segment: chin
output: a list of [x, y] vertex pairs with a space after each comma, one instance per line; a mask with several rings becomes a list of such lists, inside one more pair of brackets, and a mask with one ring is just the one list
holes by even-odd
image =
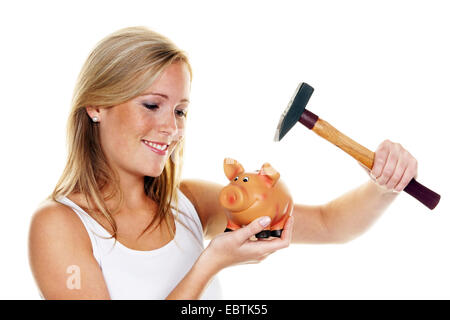
[[154, 177], [158, 177], [159, 176], [163, 173], [164, 167], [160, 168], [162, 169], [157, 169], [153, 168], [148, 170], [146, 170], [143, 172], [144, 176]]

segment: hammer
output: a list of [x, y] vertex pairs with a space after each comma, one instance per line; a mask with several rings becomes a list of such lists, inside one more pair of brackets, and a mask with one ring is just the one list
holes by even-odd
[[[295, 124], [299, 122], [323, 138], [334, 144], [369, 169], [372, 169], [375, 154], [371, 151], [340, 132], [327, 122], [319, 118], [319, 117], [305, 108], [314, 90], [311, 86], [304, 82], [299, 84], [292, 99], [283, 113], [278, 124], [274, 140], [279, 142]], [[413, 178], [403, 190], [432, 210], [436, 207], [440, 200], [440, 195], [429, 189], [418, 182]]]

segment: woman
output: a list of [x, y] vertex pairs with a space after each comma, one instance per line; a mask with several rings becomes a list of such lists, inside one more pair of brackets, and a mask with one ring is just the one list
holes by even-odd
[[[220, 291], [215, 276], [223, 268], [242, 263], [255, 263], [291, 243], [313, 243], [346, 242], [366, 230], [417, 173], [417, 161], [398, 144], [386, 140], [378, 148], [370, 182], [321, 207], [295, 204], [292, 217], [288, 220], [281, 238], [255, 242], [253, 236], [271, 222], [265, 216], [232, 233], [222, 233], [226, 224], [225, 213], [218, 201], [221, 185], [203, 181], [191, 180], [180, 181], [185, 126], [192, 74], [187, 56], [166, 38], [143, 27], [121, 29], [103, 39], [90, 54], [81, 71], [74, 93], [67, 131], [69, 152], [66, 167], [53, 192], [34, 213], [29, 232], [29, 254], [31, 268], [41, 294], [45, 299], [179, 299], [220, 298]], [[203, 238], [212, 239], [207, 248], [203, 248]]]

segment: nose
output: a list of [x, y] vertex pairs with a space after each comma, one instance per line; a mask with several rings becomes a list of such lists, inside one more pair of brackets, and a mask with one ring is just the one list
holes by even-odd
[[176, 117], [174, 113], [169, 110], [169, 112], [166, 112], [164, 116], [161, 117], [160, 130], [161, 133], [169, 136], [173, 137], [177, 135], [179, 131], [179, 129]]
[[240, 211], [244, 206], [247, 198], [244, 190], [243, 189], [233, 185], [229, 185], [222, 189], [219, 196], [219, 200], [222, 205], [226, 208], [233, 211]]

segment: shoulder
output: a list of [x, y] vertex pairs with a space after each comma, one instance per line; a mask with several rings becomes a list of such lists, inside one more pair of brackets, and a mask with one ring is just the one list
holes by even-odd
[[[105, 299], [109, 297], [100, 268], [93, 254], [89, 236], [81, 221], [72, 209], [55, 201], [45, 201], [34, 212], [31, 220], [28, 243], [29, 262], [33, 275], [42, 297], [49, 299], [89, 299], [100, 298]], [[72, 280], [83, 285], [74, 290]]]
[[226, 213], [224, 208], [220, 205], [219, 198], [220, 192], [224, 186], [213, 182], [196, 179], [186, 179], [181, 181], [180, 190], [191, 202], [196, 210], [202, 223], [206, 238], [212, 237], [216, 234], [223, 231], [226, 225]]
[[223, 187], [222, 185], [208, 181], [195, 179], [186, 179], [181, 181], [180, 187], [180, 191], [192, 202], [197, 211], [203, 211], [208, 203], [212, 200], [210, 196], [218, 195]]
[[65, 244], [73, 239], [89, 248], [90, 244], [90, 239], [81, 221], [72, 209], [63, 204], [60, 203], [53, 200], [46, 200], [40, 204], [33, 214], [31, 219], [29, 236], [30, 238], [30, 244], [35, 243], [41, 243], [43, 244], [51, 242], [64, 240]]

